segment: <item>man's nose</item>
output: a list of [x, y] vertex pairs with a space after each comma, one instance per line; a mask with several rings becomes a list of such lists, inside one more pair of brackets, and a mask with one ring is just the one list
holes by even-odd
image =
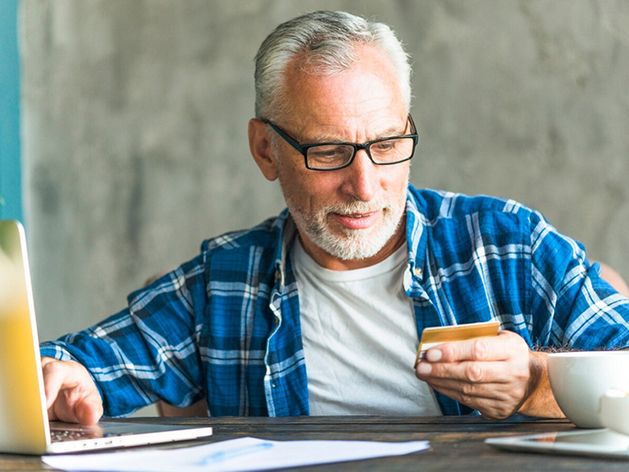
[[361, 201], [371, 201], [378, 191], [379, 171], [379, 167], [372, 162], [366, 150], [362, 149], [357, 151], [353, 161], [345, 170], [347, 175], [343, 187], [344, 192]]

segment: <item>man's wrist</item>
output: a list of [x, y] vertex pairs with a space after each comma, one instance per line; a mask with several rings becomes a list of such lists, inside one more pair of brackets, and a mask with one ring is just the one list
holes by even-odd
[[530, 375], [529, 384], [526, 397], [518, 410], [518, 413], [528, 416], [559, 418], [565, 417], [558, 405], [552, 392], [548, 375], [547, 360], [547, 353], [534, 351], [529, 351], [529, 365]]

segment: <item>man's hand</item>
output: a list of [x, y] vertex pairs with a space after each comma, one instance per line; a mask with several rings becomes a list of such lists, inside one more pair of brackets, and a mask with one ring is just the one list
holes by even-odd
[[101, 398], [96, 386], [87, 370], [80, 364], [73, 361], [60, 361], [47, 357], [42, 357], [42, 367], [49, 419], [90, 425], [95, 424], [103, 414], [103, 407]]
[[530, 351], [525, 341], [518, 335], [509, 331], [500, 331], [497, 336], [445, 343], [428, 350], [425, 359], [418, 363], [416, 370], [416, 376], [435, 390], [459, 402], [479, 411], [484, 416], [490, 419], [504, 419], [517, 412], [532, 416], [563, 417], [561, 411], [557, 405], [549, 385], [545, 355]]

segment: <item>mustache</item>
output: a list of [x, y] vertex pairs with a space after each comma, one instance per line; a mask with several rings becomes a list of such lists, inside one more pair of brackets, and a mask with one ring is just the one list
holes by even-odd
[[336, 213], [344, 215], [351, 214], [362, 214], [380, 211], [385, 211], [390, 209], [392, 205], [388, 202], [379, 200], [369, 202], [355, 201], [347, 203], [341, 203], [328, 206], [325, 207], [320, 210], [322, 214]]

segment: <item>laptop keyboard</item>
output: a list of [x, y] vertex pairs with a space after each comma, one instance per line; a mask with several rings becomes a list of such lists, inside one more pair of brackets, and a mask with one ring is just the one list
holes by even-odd
[[94, 438], [94, 431], [78, 430], [51, 430], [51, 440], [54, 442], [72, 441], [76, 440]]
[[[84, 426], [72, 423], [50, 422], [50, 435], [52, 442], [63, 442], [90, 439], [95, 439], [108, 437], [128, 435], [130, 431], [125, 431], [125, 428], [129, 428], [129, 425], [114, 425], [107, 423], [108, 427], [104, 429], [101, 423], [91, 426]], [[141, 432], [136, 425], [135, 430], [136, 433]]]

